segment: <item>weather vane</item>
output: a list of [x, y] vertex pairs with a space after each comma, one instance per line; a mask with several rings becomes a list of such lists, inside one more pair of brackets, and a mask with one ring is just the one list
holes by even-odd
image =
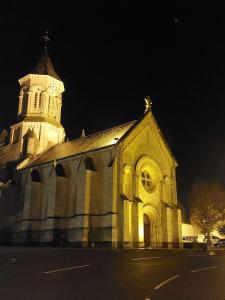
[[50, 38], [48, 36], [49, 31], [47, 29], [44, 36], [42, 36], [45, 41], [45, 48], [47, 48], [47, 44], [49, 40], [50, 42]]
[[146, 96], [148, 97], [144, 98], [145, 102], [145, 112], [149, 111], [151, 109], [152, 103], [150, 96]]

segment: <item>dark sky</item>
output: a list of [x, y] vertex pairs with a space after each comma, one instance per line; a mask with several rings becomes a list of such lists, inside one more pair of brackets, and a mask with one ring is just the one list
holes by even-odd
[[64, 81], [66, 91], [63, 98], [62, 121], [69, 139], [78, 137], [83, 127], [88, 134], [139, 118], [144, 110], [144, 97], [149, 94], [153, 102], [153, 112], [179, 164], [177, 171], [177, 178], [179, 194], [184, 201], [194, 179], [204, 177], [221, 181], [225, 184], [225, 119], [225, 7], [191, 6], [189, 2], [179, 0], [184, 4], [165, 6], [162, 2], [157, 8], [149, 2], [147, 7], [136, 0], [135, 6], [129, 1], [87, 1], [62, 1], [58, 4], [54, 1], [0, 1], [0, 30], [1, 38], [0, 57], [1, 79], [1, 109], [0, 128], [5, 128], [16, 120], [19, 86], [17, 80], [30, 72], [35, 66], [43, 51], [43, 41], [41, 37], [48, 27], [50, 32], [49, 53], [57, 72]]

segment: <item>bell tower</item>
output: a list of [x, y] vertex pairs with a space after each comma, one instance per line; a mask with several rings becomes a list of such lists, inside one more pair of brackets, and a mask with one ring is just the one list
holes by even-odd
[[[47, 45], [45, 45], [44, 52], [33, 72], [19, 79], [19, 83], [21, 87], [19, 95], [18, 114], [17, 122], [10, 127], [10, 144], [18, 143], [16, 148], [18, 152], [17, 158], [26, 157], [30, 155], [38, 155], [45, 151], [53, 145], [64, 142], [65, 134], [64, 128], [61, 124], [61, 117], [62, 95], [64, 91], [64, 85], [62, 81], [55, 71], [47, 50]], [[46, 42], [49, 37], [45, 36]]]

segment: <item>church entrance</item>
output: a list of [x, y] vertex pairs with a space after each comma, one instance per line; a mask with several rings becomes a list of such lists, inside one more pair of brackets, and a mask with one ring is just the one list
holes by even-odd
[[150, 247], [150, 220], [148, 216], [149, 215], [144, 214], [144, 241], [145, 247]]

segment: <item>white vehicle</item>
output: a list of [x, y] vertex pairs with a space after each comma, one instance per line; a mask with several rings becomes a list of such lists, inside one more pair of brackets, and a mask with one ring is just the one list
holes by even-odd
[[198, 235], [197, 236], [197, 242], [200, 243], [205, 243], [205, 235], [204, 234], [200, 234]]
[[[211, 245], [216, 246], [218, 245], [220, 239], [216, 236], [212, 236], [211, 235], [210, 240]], [[207, 237], [206, 239], [204, 234], [201, 234], [197, 236], [197, 242], [200, 243], [207, 243]]]
[[193, 243], [194, 241], [194, 237], [190, 236], [183, 236], [183, 243]]

